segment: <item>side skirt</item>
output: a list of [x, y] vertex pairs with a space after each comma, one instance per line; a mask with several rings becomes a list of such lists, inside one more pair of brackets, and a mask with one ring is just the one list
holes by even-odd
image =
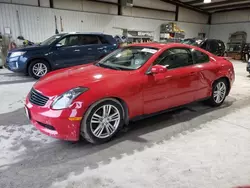
[[211, 97], [205, 97], [207, 98], [200, 99], [190, 103], [176, 107], [171, 108], [161, 111], [150, 114], [146, 114], [134, 117], [135, 118], [130, 119], [131, 122], [132, 120], [132, 122], [148, 118], [158, 115], [163, 114], [165, 113], [174, 111], [179, 109], [184, 108], [192, 104], [199, 102], [204, 101], [210, 98]]

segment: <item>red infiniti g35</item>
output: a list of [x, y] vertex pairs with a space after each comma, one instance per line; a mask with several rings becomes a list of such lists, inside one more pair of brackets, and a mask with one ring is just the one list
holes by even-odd
[[219, 106], [223, 103], [231, 88], [235, 77], [232, 63], [225, 58], [216, 56], [199, 48], [182, 44], [167, 44], [150, 43], [146, 44], [138, 44], [118, 49], [96, 63], [73, 67], [52, 72], [40, 79], [33, 87], [26, 99], [25, 111], [33, 125], [42, 132], [50, 136], [60, 139], [76, 141], [82, 136], [88, 141], [92, 143], [102, 143], [109, 140], [126, 124], [131, 120], [152, 114], [200, 100], [205, 100], [209, 104], [213, 106]]

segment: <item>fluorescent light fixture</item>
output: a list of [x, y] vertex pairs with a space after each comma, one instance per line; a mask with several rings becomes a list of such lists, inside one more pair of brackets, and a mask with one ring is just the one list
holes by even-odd
[[204, 3], [211, 3], [211, 0], [204, 0]]

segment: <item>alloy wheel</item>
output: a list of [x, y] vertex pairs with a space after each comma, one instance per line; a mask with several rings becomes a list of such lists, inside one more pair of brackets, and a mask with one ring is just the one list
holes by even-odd
[[215, 87], [213, 94], [214, 101], [218, 104], [222, 102], [224, 99], [226, 95], [226, 92], [227, 88], [224, 82], [218, 82]]
[[45, 64], [41, 63], [37, 63], [33, 66], [32, 70], [35, 76], [40, 77], [45, 76], [43, 75], [47, 74], [48, 70], [47, 66]]
[[90, 127], [91, 131], [95, 137], [100, 138], [106, 138], [111, 136], [117, 129], [121, 120], [121, 116], [119, 110], [113, 105], [103, 105], [94, 112], [91, 118], [90, 123]]

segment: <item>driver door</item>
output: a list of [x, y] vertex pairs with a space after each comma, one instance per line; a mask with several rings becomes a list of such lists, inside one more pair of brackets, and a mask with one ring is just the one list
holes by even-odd
[[81, 49], [80, 36], [78, 35], [70, 35], [61, 39], [53, 49], [52, 56], [52, 58], [55, 63], [55, 67], [58, 68], [63, 68], [81, 64], [84, 64], [84, 53]]
[[194, 66], [192, 56], [190, 50], [187, 48], [171, 48], [162, 53], [155, 62], [154, 65], [160, 65], [164, 66], [168, 69], [165, 73], [153, 74], [149, 74], [145, 75], [143, 96], [144, 100], [144, 113], [149, 114], [171, 108], [183, 105], [191, 102], [195, 100], [195, 94], [197, 86], [198, 80], [198, 75], [197, 73], [198, 69]]

